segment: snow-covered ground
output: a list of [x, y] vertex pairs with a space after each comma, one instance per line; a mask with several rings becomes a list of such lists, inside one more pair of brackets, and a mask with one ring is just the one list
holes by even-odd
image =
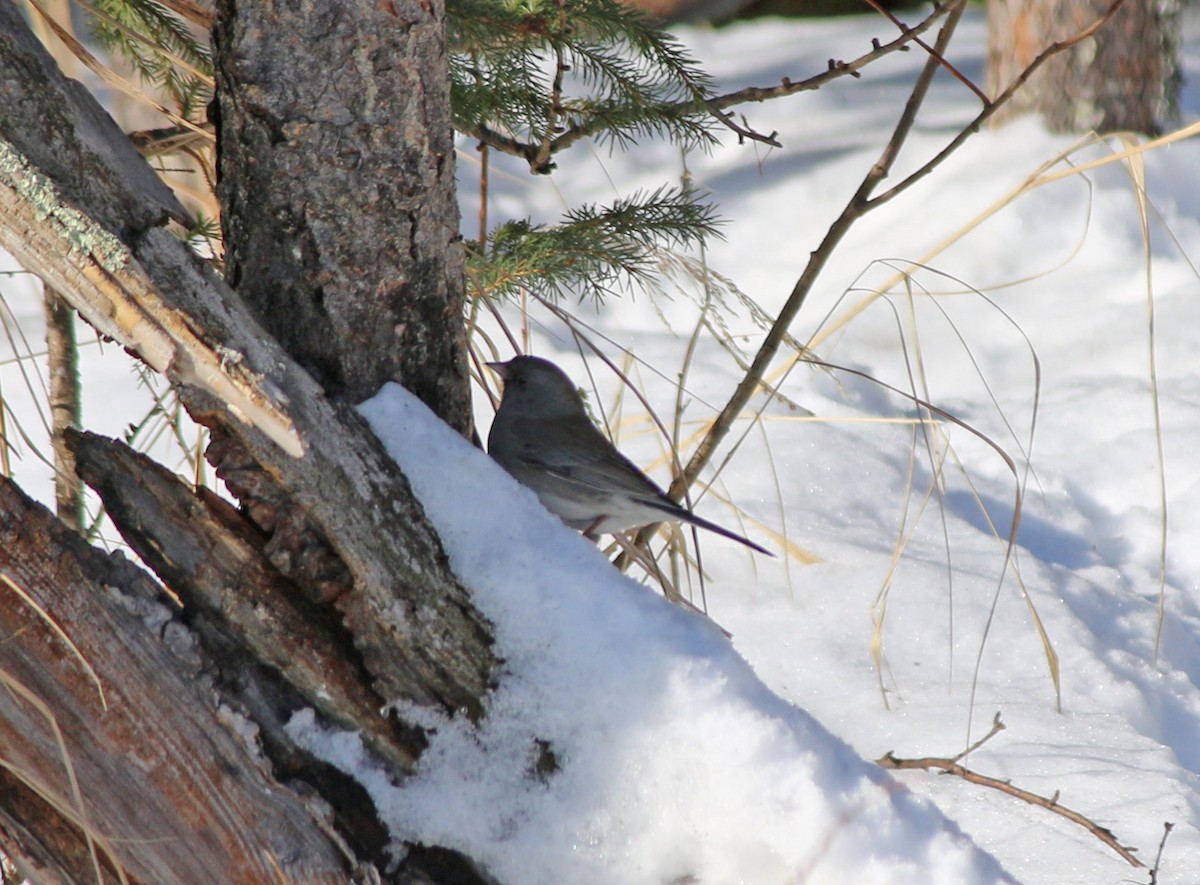
[[[819, 560], [757, 558], [719, 537], [701, 536], [708, 613], [733, 637], [621, 579], [582, 540], [558, 526], [487, 461], [447, 439], [398, 391], [368, 407], [442, 527], [453, 562], [496, 624], [507, 671], [482, 734], [441, 727], [417, 781], [400, 792], [375, 783], [377, 799], [406, 835], [466, 843], [509, 882], [989, 882], [1008, 874], [1030, 884], [1149, 882], [1149, 878], [1076, 823], [992, 789], [918, 771], [884, 774], [862, 759], [955, 755], [987, 733], [997, 712], [1007, 727], [963, 760], [969, 768], [1058, 801], [1097, 822], [1152, 865], [1167, 820], [1175, 825], [1163, 851], [1158, 883], [1200, 882], [1200, 476], [1200, 361], [1193, 342], [1200, 323], [1200, 143], [1184, 141], [1144, 154], [1149, 259], [1134, 176], [1120, 163], [1065, 176], [1004, 202], [1039, 167], [1069, 149], [1075, 166], [1110, 155], [1119, 142], [1084, 145], [1025, 121], [978, 135], [929, 178], [857, 223], [828, 266], [791, 332], [821, 357], [930, 399], [1008, 453], [1015, 467], [965, 428], [943, 421], [922, 435], [910, 402], [857, 375], [796, 366], [779, 383], [790, 404], [767, 399], [698, 512], [780, 550], [780, 535]], [[783, 304], [807, 258], [882, 149], [922, 59], [910, 51], [820, 91], [743, 109], [755, 129], [780, 132], [782, 151], [725, 140], [720, 151], [686, 156], [687, 169], [727, 218], [726, 240], [710, 245], [706, 260], [772, 315]], [[891, 36], [881, 20], [766, 22], [680, 35], [727, 89], [802, 78]], [[553, 220], [568, 204], [605, 201], [680, 180], [685, 160], [669, 145], [647, 144], [626, 155], [577, 147], [550, 180], [500, 162], [492, 169], [490, 217]], [[637, 354], [630, 373], [668, 422], [698, 309], [694, 291], [571, 307], [619, 362], [623, 347]], [[966, 88], [941, 75], [891, 181], [933, 155], [978, 109]], [[722, 405], [740, 375], [735, 362], [710, 335], [702, 335], [686, 383], [685, 439]], [[113, 408], [131, 381], [120, 354], [87, 346], [85, 402], [92, 427], [114, 434], [139, 414]], [[623, 448], [662, 481], [661, 443], [632, 397], [615, 413], [619, 381], [594, 358], [595, 404], [615, 418]], [[589, 379], [568, 330], [546, 310], [530, 310], [531, 351], [557, 361], [584, 386]], [[982, 83], [986, 33], [980, 12], [970, 12], [949, 51], [958, 69]], [[18, 280], [0, 282], [28, 337], [41, 336], [37, 303]], [[15, 364], [0, 363], [0, 385], [26, 427], [37, 427]], [[549, 741], [562, 769], [543, 784], [527, 778], [539, 738]], [[474, 153], [466, 143], [460, 157], [465, 228], [474, 224]], [[48, 472], [28, 454], [15, 470], [24, 486], [48, 498]], [[725, 321], [749, 353], [763, 333], [739, 310]], [[911, 261], [925, 266], [882, 298], [868, 296]], [[1058, 659], [1061, 706], [1033, 611]], [[1016, 495], [1022, 502], [1018, 544], [1005, 556]], [[1200, 117], [1200, 91], [1187, 87], [1184, 120]], [[1192, 30], [1187, 74], [1200, 76]], [[330, 746], [301, 717], [294, 728]], [[1153, 378], [1162, 418], [1156, 433]], [[479, 396], [481, 428], [491, 412]]]

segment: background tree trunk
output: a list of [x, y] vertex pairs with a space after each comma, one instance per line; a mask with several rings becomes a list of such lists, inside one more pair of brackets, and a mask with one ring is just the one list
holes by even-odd
[[227, 278], [280, 343], [330, 394], [361, 402], [389, 380], [403, 384], [453, 427], [470, 436], [471, 418], [463, 312], [465, 260], [460, 247], [443, 3], [306, 0], [280, 4], [223, 2], [218, 3], [214, 39], [217, 84], [218, 192], [222, 205]]
[[[1126, 0], [1113, 18], [1092, 37], [1047, 62], [993, 119], [996, 124], [1028, 112], [1039, 112], [1053, 131], [1069, 132], [1130, 130], [1150, 134], [1159, 133], [1177, 117], [1181, 84], [1179, 26], [1180, 9], [1178, 0]], [[996, 95], [1049, 44], [1078, 33], [1105, 13], [1112, 0], [988, 0], [988, 92]]]
[[74, 456], [65, 440], [67, 430], [80, 428], [81, 395], [73, 309], [54, 289], [47, 287], [45, 293], [47, 356], [49, 371], [49, 399], [55, 471], [56, 512], [59, 518], [77, 531], [83, 531], [85, 517], [83, 484], [76, 472]]

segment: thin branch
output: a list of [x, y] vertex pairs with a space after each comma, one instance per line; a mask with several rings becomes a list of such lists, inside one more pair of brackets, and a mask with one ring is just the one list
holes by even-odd
[[960, 777], [971, 783], [992, 788], [1015, 797], [1033, 805], [1045, 808], [1083, 827], [1134, 867], [1140, 868], [1145, 866], [1133, 853], [1136, 849], [1121, 845], [1111, 830], [1099, 825], [1084, 815], [1059, 803], [1057, 791], [1053, 797], [1045, 797], [1015, 786], [1007, 781], [977, 773], [948, 758], [940, 757], [927, 757], [910, 759], [898, 758], [890, 751], [875, 762], [883, 768], [894, 770], [918, 769], [923, 770], [937, 770]]
[[1115, 15], [1126, 0], [1113, 0], [1106, 12], [1089, 26], [1068, 39], [1051, 44], [1035, 58], [1030, 63], [995, 100], [986, 103], [978, 115], [936, 155], [906, 178], [868, 202], [868, 208], [874, 208], [892, 199], [929, 174], [954, 152], [1006, 103], [1010, 100], [1013, 96], [1042, 65], [1052, 57], [1075, 46], [1083, 40], [1092, 36]]
[[936, 42], [935, 54], [927, 60], [897, 125], [879, 160], [874, 164], [836, 221], [831, 225], [818, 249], [811, 254], [809, 262], [759, 349], [748, 371], [692, 456], [683, 474], [672, 483], [668, 494], [677, 500], [694, 481], [711, 459], [718, 444], [723, 440], [746, 405], [762, 384], [762, 380], [813, 285], [837, 246], [855, 222], [870, 206], [868, 199], [872, 191], [886, 176], [913, 123], [939, 65], [937, 59], [942, 55], [965, 8], [965, 0], [959, 0], [952, 5]]
[[1029, 64], [1016, 79], [932, 159], [895, 186], [873, 198], [870, 194], [887, 176], [912, 123], [964, 7], [962, 2], [948, 4], [948, 18], [898, 123], [878, 162], [874, 165], [810, 258], [792, 292], [760, 347], [750, 368], [694, 453], [683, 476], [672, 483], [669, 494], [677, 500], [706, 466], [752, 396], [763, 384], [763, 378], [804, 302], [834, 250], [855, 222], [863, 215], [891, 199], [931, 172], [982, 126], [1002, 105], [1006, 104], [1036, 70], [1050, 58], [1072, 47], [1093, 34], [1113, 16], [1125, 0], [1114, 0], [1100, 18], [1071, 38], [1051, 44]]
[[911, 29], [896, 21], [902, 33], [891, 42], [881, 43], [876, 39], [872, 41], [872, 50], [848, 62], [829, 59], [827, 71], [800, 81], [794, 81], [784, 77], [779, 85], [770, 87], [749, 87], [709, 99], [706, 103], [710, 111], [716, 112], [748, 102], [760, 102], [801, 92], [819, 89], [831, 81], [847, 76], [858, 78], [862, 68], [883, 57], [898, 51], [908, 51], [910, 43], [917, 42], [922, 34], [926, 32], [953, 7], [955, 3], [943, 3], [935, 6], [934, 10], [923, 20]]
[[960, 753], [952, 758], [951, 761], [956, 763], [968, 756], [1006, 728], [998, 711], [994, 716], [993, 724], [988, 733], [970, 745]]
[[[948, 72], [974, 93], [983, 103], [988, 101], [987, 95], [968, 77], [963, 74], [943, 56], [939, 55], [939, 61]], [[876, 0], [863, 0], [876, 11], [887, 18], [903, 31], [906, 30], [906, 26], [888, 9]], [[934, 54], [934, 49], [918, 37], [913, 38], [915, 42], [929, 53]]]
[[1149, 872], [1149, 885], [1157, 885], [1160, 866], [1163, 852], [1167, 839], [1174, 828], [1173, 822], [1164, 822], [1163, 829], [1163, 834], [1159, 844], [1155, 859], [1153, 866]]
[[739, 146], [747, 141], [755, 141], [766, 144], [772, 147], [782, 148], [783, 144], [777, 140], [778, 131], [774, 129], [768, 136], [750, 127], [744, 115], [742, 115], [742, 124], [737, 123], [733, 114], [718, 110], [713, 110], [712, 113], [715, 118], [737, 135]]
[[[661, 109], [667, 114], [682, 114], [704, 109], [743, 140], [759, 141], [776, 147], [781, 146], [773, 134], [765, 135], [737, 122], [726, 109], [749, 102], [761, 102], [823, 87], [829, 82], [848, 76], [859, 78], [861, 69], [883, 57], [898, 51], [905, 51], [953, 7], [955, 3], [944, 3], [936, 6], [928, 16], [910, 29], [897, 21], [902, 33], [888, 43], [872, 40], [872, 49], [848, 62], [830, 59], [826, 71], [799, 81], [783, 78], [779, 84], [771, 87], [748, 87], [701, 102], [682, 102], [665, 106]], [[545, 167], [549, 157], [606, 128], [606, 122], [590, 119], [574, 123], [549, 142], [547, 152], [544, 145], [526, 142], [483, 125], [473, 127], [463, 133], [497, 150], [526, 160], [534, 171], [548, 171]]]

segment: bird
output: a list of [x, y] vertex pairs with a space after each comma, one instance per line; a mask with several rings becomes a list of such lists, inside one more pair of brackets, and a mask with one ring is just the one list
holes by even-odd
[[488, 454], [508, 473], [535, 493], [543, 505], [570, 527], [590, 536], [617, 533], [663, 521], [687, 522], [740, 543], [760, 553], [774, 555], [753, 541], [700, 517], [676, 503], [611, 443], [590, 419], [578, 391], [563, 370], [548, 360], [522, 354], [508, 361], [486, 363], [503, 380], [503, 395], [488, 436]]

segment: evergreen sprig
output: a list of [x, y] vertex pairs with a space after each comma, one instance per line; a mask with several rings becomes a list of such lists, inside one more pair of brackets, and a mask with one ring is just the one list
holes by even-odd
[[713, 119], [705, 106], [713, 84], [683, 46], [640, 14], [611, 0], [449, 0], [448, 25], [455, 124], [459, 130], [488, 141], [491, 135], [510, 152], [524, 155], [539, 173], [551, 170], [549, 156], [584, 136], [622, 144], [642, 135], [665, 136], [689, 148], [713, 143]]
[[572, 209], [558, 225], [535, 225], [526, 220], [509, 221], [493, 230], [486, 250], [477, 246], [469, 251], [469, 272], [476, 295], [496, 297], [513, 295], [525, 288], [556, 300], [571, 292], [600, 299], [633, 286], [650, 287], [662, 267], [662, 247], [687, 248], [720, 236], [719, 223], [712, 205], [698, 201], [689, 190], [665, 187], [648, 194], [638, 193], [604, 208], [589, 204]]
[[203, 112], [211, 96], [212, 61], [207, 46], [200, 42], [181, 20], [154, 0], [93, 0], [92, 33], [100, 44], [122, 55], [144, 80], [164, 89], [176, 103], [181, 117], [192, 119]]

